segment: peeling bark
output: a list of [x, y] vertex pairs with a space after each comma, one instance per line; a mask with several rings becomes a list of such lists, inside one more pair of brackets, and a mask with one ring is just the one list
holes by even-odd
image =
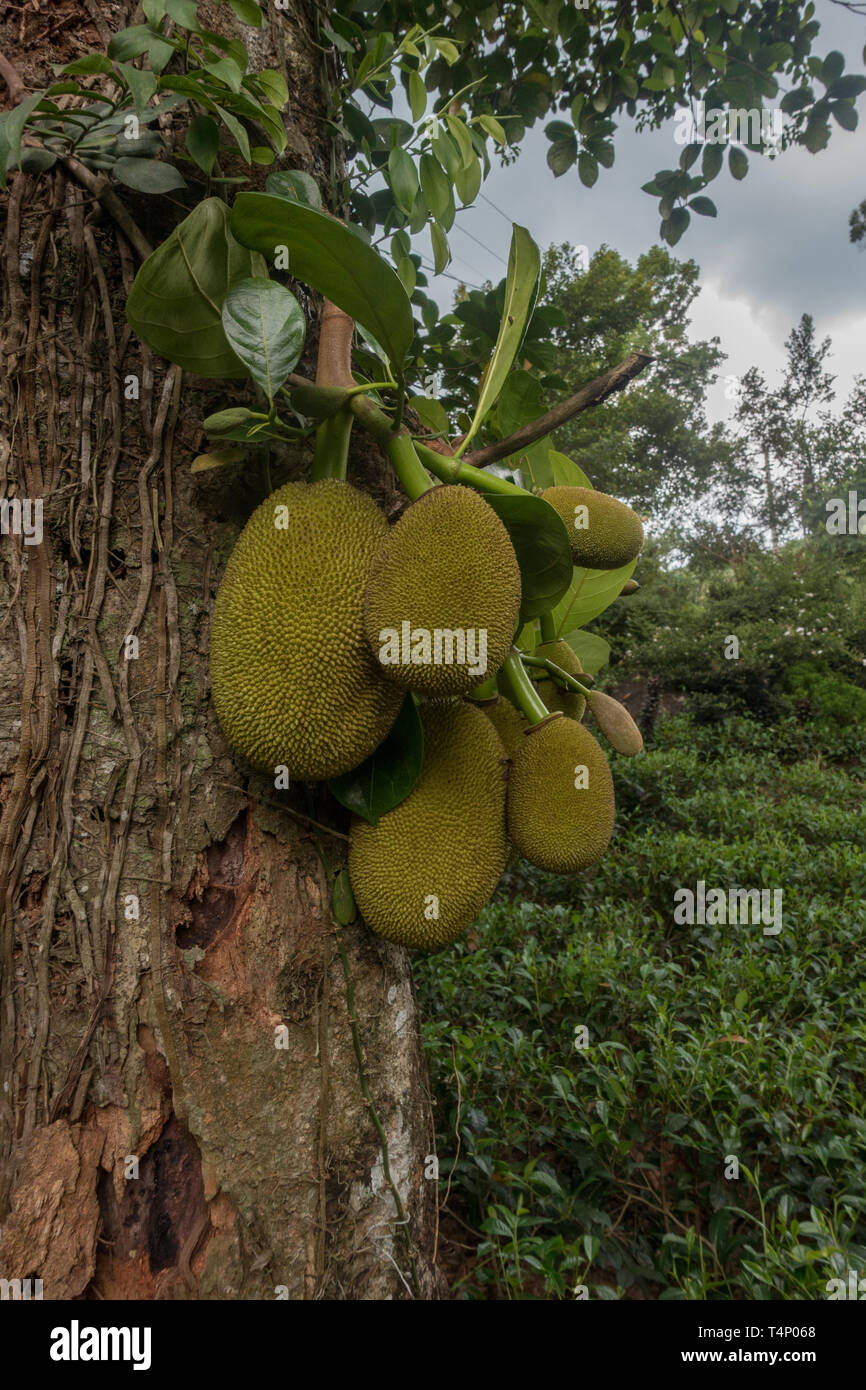
[[[263, 475], [190, 475], [202, 439], [198, 421], [222, 402], [217, 385], [184, 377], [136, 342], [124, 320], [124, 302], [139, 260], [123, 231], [76, 181], [61, 172], [38, 178], [14, 174], [2, 204], [2, 495], [44, 501], [43, 543], [0, 537], [0, 1277], [43, 1279], [45, 1298], [436, 1298], [440, 1284], [431, 1258], [437, 1185], [424, 1175], [434, 1142], [408, 956], [359, 927], [337, 937], [321, 850], [337, 865], [345, 847], [340, 809], [303, 788], [284, 794], [233, 758], [210, 709], [207, 664], [209, 618], [224, 564], [240, 527], [268, 489]], [[313, 45], [309, 12], [300, 4], [261, 33], [243, 31], [257, 65], [282, 66], [292, 92], [286, 162], [322, 176], [327, 167], [320, 52]], [[18, 21], [0, 23], [0, 46], [30, 86], [45, 82], [47, 63], [71, 57], [68, 51], [24, 57]], [[122, 190], [123, 203], [153, 245], [179, 217], [177, 207]], [[379, 462], [361, 453], [353, 458], [354, 477], [392, 511], [399, 503]], [[360, 1042], [370, 1094], [387, 1141], [387, 1160], [361, 1084], [353, 1026]], [[297, 453], [273, 460], [281, 478], [302, 474], [310, 459]], [[112, 30], [131, 20], [134, 5], [99, 5]], [[100, 43], [82, 2], [78, 52]], [[355, 1020], [349, 1017], [341, 942], [354, 989]], [[209, 18], [214, 27], [233, 23], [226, 7]]]

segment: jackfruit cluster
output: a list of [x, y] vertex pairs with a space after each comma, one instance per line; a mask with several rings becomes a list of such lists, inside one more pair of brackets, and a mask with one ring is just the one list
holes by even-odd
[[420, 777], [407, 798], [373, 825], [359, 817], [353, 818], [350, 837], [349, 872], [357, 905], [366, 922], [377, 934], [405, 946], [435, 949], [450, 943], [471, 924], [492, 895], [507, 861], [505, 752], [492, 722], [467, 702], [437, 702], [421, 706], [425, 753]]
[[284, 765], [292, 779], [324, 780], [356, 768], [386, 737], [402, 705], [403, 691], [385, 678], [365, 639], [362, 598], [373, 561], [388, 534], [387, 520], [370, 496], [341, 481], [330, 479], [312, 483], [290, 482], [273, 493], [253, 513], [231, 553], [215, 604], [211, 634], [210, 663], [213, 703], [227, 740], [257, 769], [270, 771]]
[[521, 577], [516, 555], [507, 530], [491, 506], [478, 493], [462, 485], [444, 485], [423, 493], [401, 516], [376, 554], [366, 587], [364, 614], [367, 639], [385, 677], [403, 688], [434, 697], [462, 695], [498, 672], [510, 649], [518, 621], [521, 599]]
[[644, 534], [641, 519], [630, 507], [614, 498], [590, 488], [558, 484], [543, 491], [541, 497], [553, 506], [564, 522], [571, 543], [572, 557], [575, 566], [599, 569], [613, 569], [627, 564], [639, 554], [643, 544]]

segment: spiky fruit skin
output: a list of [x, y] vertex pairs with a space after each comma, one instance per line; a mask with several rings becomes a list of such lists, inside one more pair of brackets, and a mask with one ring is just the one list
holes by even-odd
[[500, 695], [490, 702], [479, 703], [478, 707], [491, 722], [498, 734], [506, 754], [510, 757], [522, 741], [524, 732], [530, 727], [526, 719], [506, 697]]
[[[388, 733], [402, 704], [401, 691], [385, 680], [366, 643], [363, 625], [363, 592], [373, 558], [387, 534], [387, 520], [371, 498], [343, 481], [332, 479], [312, 483], [290, 482], [271, 494], [252, 515], [231, 553], [216, 601], [212, 623], [210, 661], [213, 702], [227, 740], [255, 767], [266, 771], [285, 764], [291, 778], [320, 781], [351, 770], [365, 760]], [[287, 508], [287, 526], [280, 530], [275, 524], [280, 506]]]
[[[537, 681], [537, 690], [548, 710], [552, 713], [557, 711], [577, 721], [582, 720], [586, 707], [586, 698], [578, 692], [566, 690], [551, 677], [544, 677]], [[584, 674], [580, 660], [566, 641], [558, 640], [541, 644], [536, 650], [535, 655], [549, 659], [569, 675], [578, 676]], [[541, 668], [530, 668], [534, 675]]]
[[[431, 950], [449, 944], [472, 923], [492, 895], [506, 863], [504, 750], [494, 727], [478, 709], [464, 703], [424, 705], [421, 713], [425, 744], [421, 776], [407, 799], [373, 825], [357, 817], [352, 822], [348, 863], [356, 904], [369, 927], [378, 934], [402, 945]], [[438, 919], [432, 912], [438, 903]]]
[[403, 687], [432, 696], [459, 695], [476, 687], [499, 669], [508, 654], [517, 624], [521, 599], [520, 569], [508, 532], [492, 508], [479, 494], [467, 487], [447, 485], [432, 488], [411, 505], [392, 528], [373, 565], [365, 594], [365, 626], [370, 647], [379, 659], [387, 632], [403, 633], [403, 623], [409, 623], [409, 632], [439, 633], [487, 631], [486, 671], [470, 675], [468, 660], [460, 664], [422, 659], [382, 663], [383, 674]]
[[[553, 872], [566, 873], [580, 871], [599, 861], [607, 849], [614, 826], [614, 792], [612, 775], [600, 745], [584, 726], [565, 717], [555, 717], [536, 726], [524, 737], [522, 745], [514, 755], [508, 785], [508, 832], [514, 848], [534, 865]], [[581, 768], [587, 768], [587, 786], [576, 786]]]
[[[643, 544], [644, 532], [640, 517], [627, 505], [608, 495], [591, 489], [573, 486], [553, 486], [542, 492], [543, 499], [551, 504], [563, 519], [571, 544], [573, 562], [576, 566], [601, 569], [613, 569], [627, 564], [639, 554]], [[585, 506], [587, 514], [575, 511]]]

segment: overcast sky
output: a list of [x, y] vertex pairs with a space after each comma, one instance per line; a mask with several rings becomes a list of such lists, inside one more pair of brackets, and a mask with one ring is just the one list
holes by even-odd
[[[727, 359], [722, 371], [738, 375], [756, 363], [773, 385], [785, 360], [784, 340], [804, 311], [814, 315], [818, 336], [834, 340], [830, 370], [837, 374], [838, 405], [857, 372], [866, 373], [866, 251], [859, 251], [848, 240], [848, 219], [852, 208], [866, 196], [866, 94], [858, 100], [860, 126], [851, 134], [835, 124], [829, 147], [815, 156], [798, 147], [773, 160], [750, 154], [750, 170], [743, 182], [735, 182], [725, 168], [708, 190], [718, 209], [717, 219], [695, 216], [673, 254], [700, 264], [702, 290], [692, 309], [692, 337], [719, 337]], [[640, 190], [658, 169], [676, 167], [681, 149], [673, 139], [674, 127], [638, 135], [626, 117], [615, 134], [616, 162], [611, 170], [601, 169], [594, 189], [584, 189], [574, 168], [556, 181], [546, 165], [548, 143], [541, 124], [528, 133], [517, 162], [505, 170], [494, 166], [474, 207], [459, 212], [449, 238], [454, 259], [448, 271], [474, 285], [503, 278], [510, 236], [509, 219], [524, 224], [541, 247], [565, 241], [588, 246], [591, 255], [604, 242], [632, 260], [659, 239], [657, 201]], [[862, 72], [866, 21], [827, 0], [816, 0], [816, 15], [823, 27], [815, 50], [821, 55], [838, 48], [846, 55], [846, 71]], [[721, 379], [708, 398], [711, 418], [724, 418], [732, 408]], [[454, 280], [431, 276], [431, 292], [445, 308], [453, 303]]]

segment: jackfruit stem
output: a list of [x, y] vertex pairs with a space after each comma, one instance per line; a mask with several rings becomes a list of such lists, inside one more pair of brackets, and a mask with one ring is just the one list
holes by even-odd
[[348, 409], [343, 409], [324, 420], [316, 429], [316, 440], [311, 471], [311, 480], [316, 481], [332, 478], [345, 481], [346, 476], [350, 438], [354, 417]]
[[474, 487], [477, 491], [507, 495], [527, 496], [531, 494], [525, 489], [503, 478], [465, 463], [457, 457], [440, 454], [416, 439], [415, 448], [425, 467], [443, 482], [450, 483], [460, 483]]
[[506, 682], [512, 694], [513, 699], [532, 727], [548, 718], [550, 713], [537, 691], [526, 671], [520, 654], [514, 647], [500, 670], [500, 679]]
[[[580, 693], [588, 697], [592, 692], [576, 678], [549, 659], [535, 656], [523, 655], [521, 660], [527, 665], [544, 669], [549, 675], [569, 689]], [[592, 680], [592, 678], [585, 674], [584, 679]]]
[[540, 615], [540, 632], [542, 644], [556, 641], [558, 636], [555, 621], [551, 612], [547, 612]]
[[366, 395], [356, 395], [350, 399], [349, 408], [362, 426], [372, 435], [387, 454], [400, 482], [410, 499], [415, 500], [436, 485], [421, 463], [410, 435], [405, 428], [395, 430], [390, 418]]
[[498, 688], [496, 676], [492, 676], [482, 684], [473, 688], [469, 693], [468, 698], [474, 701], [483, 702], [491, 700], [495, 700], [498, 696]]

